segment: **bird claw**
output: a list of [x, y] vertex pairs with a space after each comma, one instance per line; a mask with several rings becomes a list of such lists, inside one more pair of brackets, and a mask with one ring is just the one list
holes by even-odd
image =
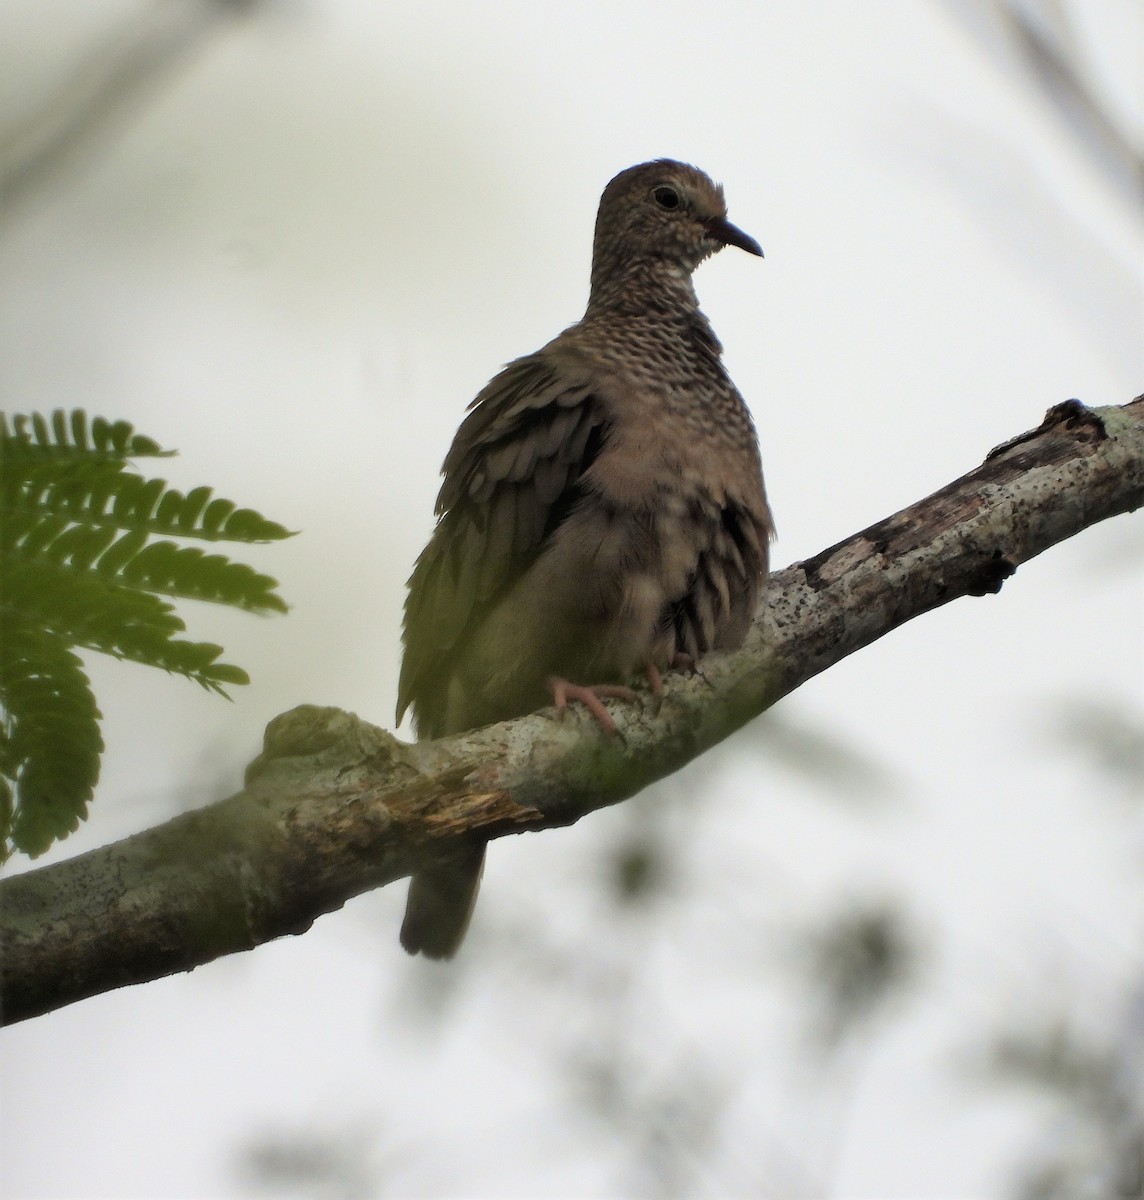
[[614, 720], [602, 702], [603, 697], [618, 699], [630, 703], [638, 703], [640, 698], [632, 689], [621, 685], [602, 685], [588, 686], [575, 684], [561, 677], [553, 676], [547, 681], [556, 708], [562, 712], [567, 709], [569, 701], [577, 701], [585, 706], [607, 736], [622, 737]]
[[658, 716], [664, 697], [664, 684], [662, 674], [654, 662], [648, 661], [645, 666], [644, 670], [651, 694], [651, 713], [653, 717]]

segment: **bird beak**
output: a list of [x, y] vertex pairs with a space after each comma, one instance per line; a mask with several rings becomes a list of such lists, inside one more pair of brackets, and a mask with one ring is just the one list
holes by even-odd
[[763, 251], [757, 241], [724, 218], [711, 218], [705, 222], [706, 229], [709, 236], [723, 245], [732, 245], [756, 256], [763, 257]]

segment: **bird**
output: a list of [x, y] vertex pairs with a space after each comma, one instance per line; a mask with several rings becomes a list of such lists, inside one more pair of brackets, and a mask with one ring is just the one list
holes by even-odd
[[[601, 697], [634, 698], [631, 685], [642, 673], [654, 693], [662, 690], [662, 672], [742, 644], [766, 578], [773, 523], [765, 491], [757, 434], [750, 411], [724, 367], [720, 342], [699, 306], [691, 275], [704, 260], [728, 245], [762, 258], [760, 244], [729, 221], [722, 187], [693, 165], [664, 158], [623, 169], [602, 192], [595, 225], [588, 303], [583, 317], [539, 350], [506, 365], [474, 398], [444, 460], [434, 531], [409, 576], [396, 721], [411, 709], [417, 737], [434, 739], [525, 714], [549, 704], [583, 703], [607, 734], [617, 728]], [[435, 959], [452, 958], [467, 931], [484, 867], [485, 843], [479, 841], [413, 873], [400, 938], [406, 951]]]

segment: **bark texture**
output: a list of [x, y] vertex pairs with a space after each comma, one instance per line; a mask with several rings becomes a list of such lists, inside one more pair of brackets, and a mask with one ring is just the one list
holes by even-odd
[[1041, 426], [998, 447], [974, 470], [929, 497], [772, 577], [742, 651], [705, 658], [698, 672], [670, 674], [659, 712], [626, 704], [612, 707], [622, 739], [605, 739], [591, 718], [537, 714], [454, 737], [411, 745], [338, 709], [303, 706], [272, 720], [242, 792], [89, 854], [0, 881], [0, 1005], [5, 1023], [38, 1015], [94, 994], [184, 970], [286, 934], [298, 934], [353, 896], [410, 874], [467, 838], [483, 839], [571, 824], [587, 813], [622, 800], [692, 760], [808, 679], [912, 618], [962, 596], [994, 593], [1021, 564], [1097, 522], [1144, 505], [1144, 395], [1126, 406], [1089, 410], [1075, 400], [1051, 408]]

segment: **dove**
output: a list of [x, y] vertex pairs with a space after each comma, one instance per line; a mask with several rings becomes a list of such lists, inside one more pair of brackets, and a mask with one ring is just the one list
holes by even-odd
[[[410, 708], [419, 738], [438, 738], [528, 713], [548, 704], [582, 703], [607, 734], [616, 730], [603, 698], [635, 696], [629, 685], [641, 676], [659, 692], [663, 671], [742, 645], [766, 578], [773, 523], [765, 492], [757, 435], [750, 411], [723, 366], [721, 344], [699, 306], [691, 275], [705, 259], [728, 245], [761, 257], [759, 243], [728, 221], [723, 189], [693, 165], [662, 158], [623, 170], [603, 190], [595, 226], [589, 299], [584, 316], [538, 351], [508, 364], [474, 399], [445, 458], [433, 532], [410, 577], [405, 608], [397, 720]], [[486, 856], [484, 843], [459, 848], [449, 859], [419, 868], [412, 878], [400, 940], [406, 950], [433, 958], [452, 958], [468, 928]]]

